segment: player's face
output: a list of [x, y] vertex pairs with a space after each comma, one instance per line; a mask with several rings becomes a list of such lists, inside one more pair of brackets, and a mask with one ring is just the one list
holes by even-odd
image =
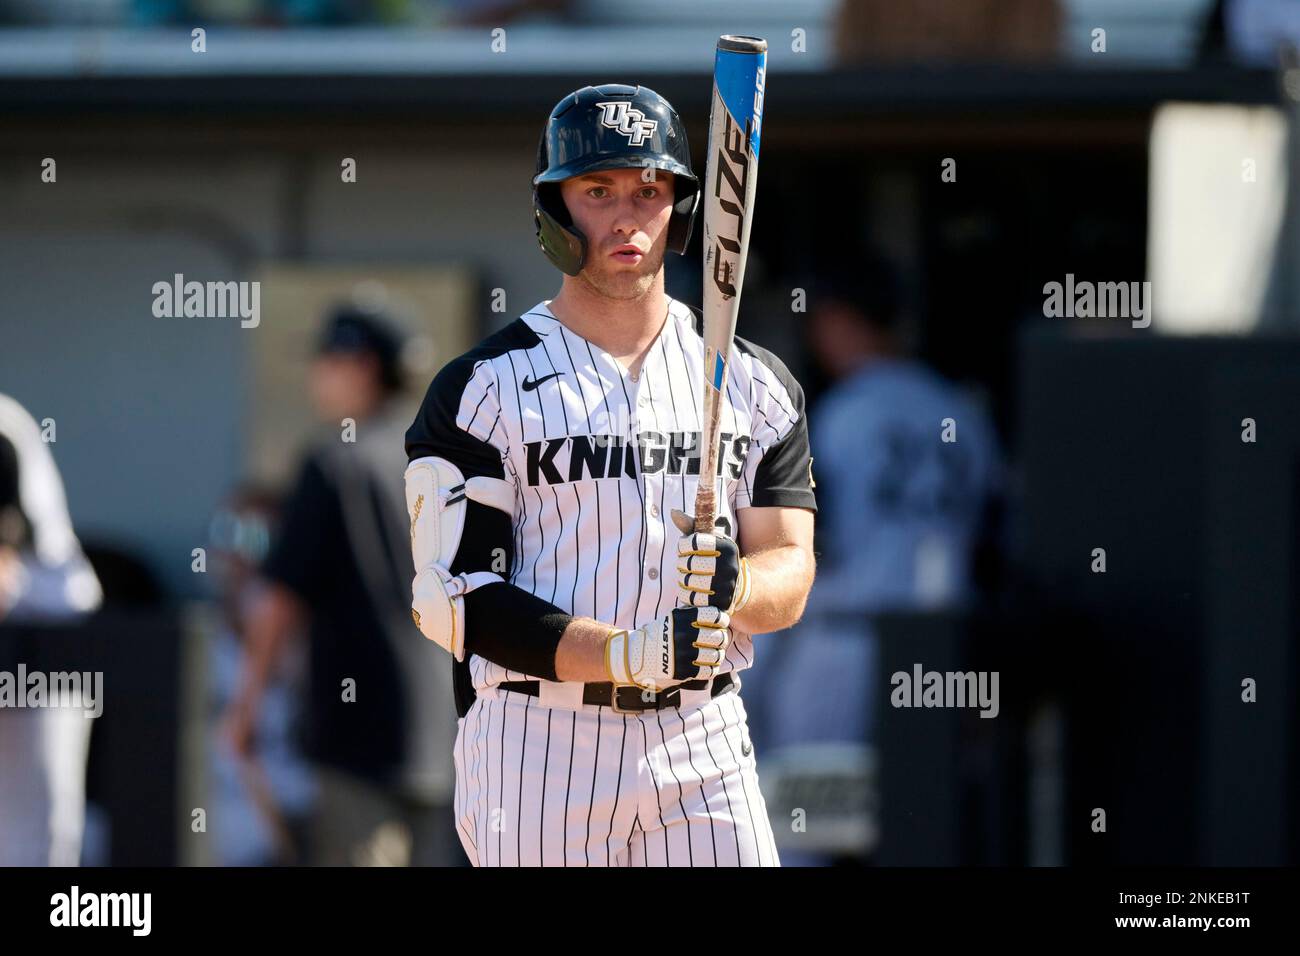
[[581, 276], [603, 296], [622, 299], [639, 298], [650, 289], [662, 266], [673, 204], [673, 174], [660, 171], [627, 168], [602, 171], [566, 180], [561, 184], [562, 196], [576, 226], [588, 240], [588, 251]]

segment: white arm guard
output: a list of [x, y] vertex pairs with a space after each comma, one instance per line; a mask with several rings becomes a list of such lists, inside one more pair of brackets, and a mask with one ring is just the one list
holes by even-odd
[[468, 498], [509, 513], [513, 512], [514, 489], [507, 481], [486, 477], [474, 477], [466, 480], [455, 464], [441, 457], [424, 457], [410, 462], [405, 473], [406, 500], [411, 524], [411, 547], [416, 574], [412, 586], [412, 615], [416, 625], [426, 637], [448, 651], [459, 661], [463, 660], [465, 635], [463, 595], [482, 585], [503, 580], [498, 574], [485, 571], [452, 576], [449, 569], [460, 545]]

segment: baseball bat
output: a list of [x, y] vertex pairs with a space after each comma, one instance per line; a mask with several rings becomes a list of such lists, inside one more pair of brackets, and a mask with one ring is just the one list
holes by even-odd
[[731, 347], [733, 342], [747, 257], [756, 186], [764, 96], [767, 42], [760, 38], [725, 35], [720, 37], [716, 48], [703, 202], [704, 253], [703, 336], [705, 346], [700, 478], [697, 489], [694, 520], [696, 532], [714, 533], [718, 507], [720, 434]]

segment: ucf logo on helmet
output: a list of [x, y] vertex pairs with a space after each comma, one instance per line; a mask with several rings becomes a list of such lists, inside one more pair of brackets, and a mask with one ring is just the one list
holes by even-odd
[[602, 126], [612, 129], [628, 138], [629, 144], [633, 146], [641, 146], [656, 130], [659, 121], [646, 119], [641, 111], [629, 107], [628, 101], [614, 101], [595, 104], [601, 111], [600, 122]]

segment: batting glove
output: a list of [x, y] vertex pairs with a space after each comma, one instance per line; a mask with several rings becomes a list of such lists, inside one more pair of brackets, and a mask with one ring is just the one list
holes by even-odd
[[683, 535], [677, 544], [678, 602], [689, 607], [715, 606], [730, 615], [739, 612], [749, 601], [751, 593], [748, 561], [740, 555], [737, 543], [731, 538], [719, 533], [693, 532], [694, 520], [675, 508], [672, 513], [673, 520]]
[[730, 639], [728, 614], [713, 607], [699, 608], [677, 608], [658, 620], [634, 630], [616, 630], [611, 632], [606, 645], [606, 665], [612, 682], [617, 685], [634, 685], [653, 692], [684, 681], [711, 678], [717, 673]]

